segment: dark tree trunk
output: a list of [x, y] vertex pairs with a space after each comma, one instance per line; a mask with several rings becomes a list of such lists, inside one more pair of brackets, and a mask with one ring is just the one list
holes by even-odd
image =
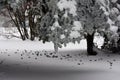
[[33, 29], [29, 29], [31, 30], [30, 33], [31, 37], [30, 38], [32, 42], [35, 38], [35, 35]]
[[87, 41], [87, 51], [88, 55], [97, 55], [97, 51], [96, 53], [93, 49], [94, 43], [93, 44], [94, 36], [94, 32], [92, 35], [88, 34], [87, 35], [86, 37]]
[[23, 41], [24, 39], [25, 41], [25, 36], [23, 35], [21, 30], [17, 19], [17, 15], [14, 13], [13, 13], [15, 17], [15, 19], [12, 18], [12, 15], [10, 11], [10, 7], [7, 7], [8, 12], [10, 16], [10, 17], [14, 23], [18, 30]]
[[33, 41], [35, 38], [35, 26], [36, 28], [34, 21], [34, 17], [31, 16], [33, 16], [33, 12], [31, 10], [29, 13], [29, 21], [30, 33], [30, 39]]
[[56, 43], [54, 43], [54, 47], [55, 53], [58, 53], [58, 44]]

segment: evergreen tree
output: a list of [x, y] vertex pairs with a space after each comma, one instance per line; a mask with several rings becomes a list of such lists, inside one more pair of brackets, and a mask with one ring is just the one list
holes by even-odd
[[[75, 39], [74, 41], [72, 37], [71, 39], [71, 32], [74, 32], [70, 30], [74, 29], [73, 28], [74, 26], [73, 22], [74, 24], [74, 15], [71, 13], [70, 8], [71, 7], [65, 7], [65, 5], [63, 5], [66, 2], [71, 3], [70, 1], [74, 1], [72, 0], [68, 0], [68, 1], [64, 0], [56, 1], [58, 0], [54, 1], [56, 0], [51, 0], [47, 3], [48, 7], [48, 12], [42, 17], [41, 18], [41, 19], [39, 23], [40, 30], [39, 31], [41, 35], [42, 33], [41, 38], [45, 43], [46, 40], [51, 41], [53, 42], [56, 54], [58, 52], [58, 48], [61, 48], [64, 44], [64, 46], [68, 45], [66, 44], [72, 41], [76, 42], [75, 41]], [[60, 5], [62, 5], [62, 7], [61, 9]]]
[[61, 47], [60, 42], [61, 27], [59, 24], [59, 18], [57, 12], [58, 14], [58, 10], [57, 3], [59, 1], [55, 0], [57, 1], [53, 0], [51, 0], [45, 3], [48, 3], [46, 4], [48, 7], [48, 11], [44, 14], [43, 15], [41, 18], [39, 24], [38, 22], [40, 37], [40, 39], [44, 41], [42, 42], [45, 43], [47, 41], [52, 41], [54, 45], [55, 52], [57, 53], [58, 51], [58, 47]]

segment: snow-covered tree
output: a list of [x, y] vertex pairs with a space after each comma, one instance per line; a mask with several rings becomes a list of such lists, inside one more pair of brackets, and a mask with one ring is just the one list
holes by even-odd
[[[41, 20], [39, 24], [40, 28], [39, 32], [40, 32], [41, 35], [42, 33], [41, 39], [44, 40], [52, 41], [54, 45], [55, 50], [56, 54], [58, 52], [58, 48], [60, 48], [64, 45], [65, 46], [68, 44], [66, 43], [73, 42], [77, 41], [80, 42], [81, 35], [80, 34], [81, 28], [75, 25], [77, 24], [81, 24], [80, 22], [76, 21], [74, 21], [75, 19], [76, 14], [77, 16], [76, 11], [76, 4], [75, 0], [50, 0], [47, 5], [48, 5], [48, 10], [49, 10], [42, 18], [41, 16]], [[69, 5], [66, 5], [67, 4]]]
[[[42, 24], [43, 23], [41, 22], [46, 20], [43, 20], [43, 18], [46, 19], [45, 18], [47, 15], [49, 11], [49, 6], [48, 8], [49, 4], [49, 1], [47, 0], [36, 0], [36, 2], [33, 0], [32, 0], [31, 5], [30, 3], [29, 7], [27, 11], [28, 13], [29, 23], [31, 36], [31, 40], [34, 40], [35, 36], [38, 36], [39, 34], [39, 38], [42, 39], [43, 39], [42, 36], [46, 36], [47, 35], [43, 35], [42, 32], [43, 31], [45, 30], [41, 30], [44, 28], [41, 28], [45, 26]], [[46, 41], [45, 38], [44, 40]], [[45, 32], [47, 32], [46, 30]]]
[[89, 55], [94, 55], [98, 54], [93, 50], [94, 42], [93, 44], [94, 36], [94, 35], [96, 31], [99, 32], [106, 32], [109, 28], [109, 24], [107, 23], [107, 19], [108, 20], [104, 10], [102, 8], [100, 4], [99, 5], [99, 1], [103, 1], [101, 0], [77, 0], [77, 10], [78, 18], [79, 20], [82, 24], [84, 35], [87, 41], [87, 51]]
[[105, 12], [104, 13], [107, 17], [107, 23], [108, 23], [110, 27], [109, 27], [108, 31], [106, 31], [104, 32], [105, 42], [103, 46], [104, 49], [106, 49], [106, 48], [113, 51], [114, 52], [116, 52], [118, 48], [119, 34], [119, 21], [120, 23], [119, 18], [120, 13], [119, 6], [119, 0], [100, 0], [99, 3], [101, 5], [101, 9]]
[[115, 0], [111, 0], [109, 5], [111, 6], [109, 6], [110, 10], [109, 18], [111, 19], [112, 23], [112, 25], [110, 25], [110, 31], [112, 32], [112, 36], [111, 34], [110, 39], [112, 46], [111, 45], [112, 49], [110, 49], [114, 52], [120, 51], [119, 50], [119, 46], [120, 36], [119, 38], [120, 34], [120, 18], [119, 20], [120, 16], [120, 9], [119, 4], [120, 6], [120, 1], [119, 0], [113, 1]]
[[60, 24], [61, 20], [61, 16], [62, 17], [64, 13], [60, 12], [58, 12], [59, 10], [57, 5], [58, 1], [56, 0], [57, 1], [53, 0], [51, 0], [47, 2], [48, 10], [48, 12], [42, 15], [45, 15], [43, 16], [42, 16], [40, 22], [38, 23], [40, 30], [39, 28], [40, 35], [40, 39], [44, 41], [42, 42], [48, 41], [52, 41], [54, 45], [55, 52], [57, 53], [58, 51], [58, 47], [61, 47], [60, 38], [61, 32], [62, 34], [62, 28], [61, 30], [62, 26]]

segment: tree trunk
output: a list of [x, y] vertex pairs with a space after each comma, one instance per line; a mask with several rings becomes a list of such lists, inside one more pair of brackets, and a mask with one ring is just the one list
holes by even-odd
[[17, 20], [15, 13], [13, 13], [15, 18], [14, 20], [10, 11], [9, 7], [7, 7], [8, 12], [10, 16], [10, 17], [17, 28], [19, 32], [22, 39], [23, 40], [25, 40], [25, 38], [20, 29], [20, 27]]
[[30, 28], [30, 39], [32, 42], [35, 38], [35, 34], [33, 29], [31, 25]]
[[87, 38], [87, 51], [88, 55], [97, 55], [97, 51], [96, 53], [93, 49], [94, 43], [93, 44], [94, 36], [94, 32], [92, 35], [88, 34], [87, 35], [86, 40]]
[[54, 47], [55, 53], [58, 53], [58, 44], [56, 43], [54, 43]]
[[30, 39], [33, 41], [35, 38], [35, 34], [34, 29], [35, 31], [34, 19], [32, 16], [33, 16], [32, 12], [29, 12], [29, 21], [30, 33]]

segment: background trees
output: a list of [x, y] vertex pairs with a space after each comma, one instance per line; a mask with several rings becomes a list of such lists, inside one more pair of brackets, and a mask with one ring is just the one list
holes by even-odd
[[[38, 36], [38, 29], [37, 25], [38, 19], [40, 20], [47, 12], [48, 8], [47, 10], [48, 7], [46, 6], [48, 6], [46, 1], [42, 0], [34, 0], [36, 1], [32, 0], [23, 0], [25, 1], [21, 0], [13, 0], [9, 1], [7, 0], [7, 8], [10, 16], [12, 20], [18, 29], [19, 32], [21, 36], [22, 40], [31, 39], [29, 40], [34, 40], [36, 36], [37, 38]], [[29, 31], [28, 29], [29, 27]]]

